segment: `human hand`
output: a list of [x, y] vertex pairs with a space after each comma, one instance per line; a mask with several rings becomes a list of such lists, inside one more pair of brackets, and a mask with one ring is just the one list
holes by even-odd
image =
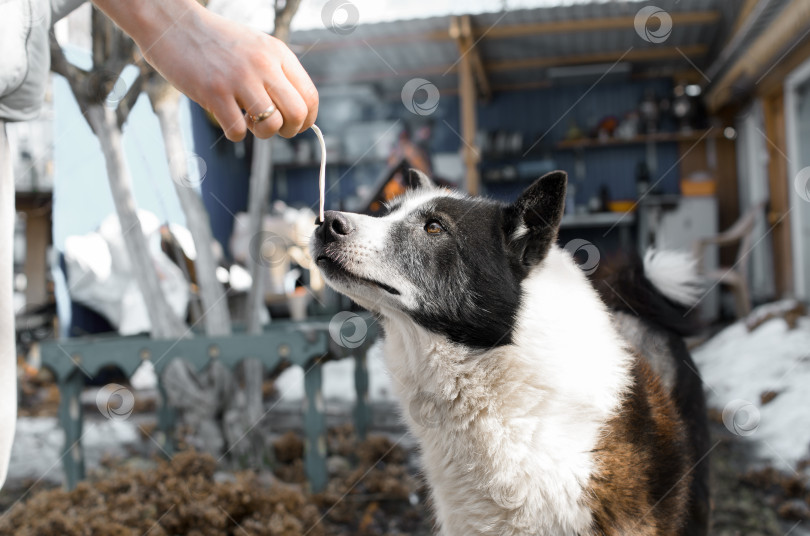
[[[248, 128], [259, 138], [267, 138], [277, 133], [290, 138], [309, 128], [315, 121], [318, 110], [318, 94], [316, 88], [292, 51], [280, 40], [226, 19], [203, 8], [194, 0], [140, 0], [136, 2], [122, 2], [115, 0], [94, 0], [97, 5], [134, 38], [147, 60], [173, 85], [214, 115], [229, 140], [236, 141], [243, 139]], [[260, 114], [274, 105], [278, 110], [260, 122], [251, 121], [241, 110], [250, 115]]]

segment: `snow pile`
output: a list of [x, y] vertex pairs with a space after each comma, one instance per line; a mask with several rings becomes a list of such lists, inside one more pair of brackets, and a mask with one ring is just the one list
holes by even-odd
[[[8, 481], [21, 481], [25, 479], [34, 479], [58, 483], [64, 480], [63, 462], [64, 433], [56, 417], [18, 417], [9, 468]], [[137, 425], [133, 420], [85, 420], [81, 441], [84, 448], [86, 468], [90, 469], [97, 468], [105, 456], [121, 457], [126, 455], [127, 447], [136, 445], [140, 440]]]
[[[323, 375], [322, 394], [325, 401], [330, 402], [342, 402], [354, 404], [356, 400], [356, 392], [354, 378], [355, 360], [347, 358], [328, 362], [323, 366]], [[369, 348], [367, 355], [367, 367], [369, 378], [369, 403], [396, 401], [391, 386], [391, 378], [385, 366], [381, 341], [379, 340]], [[281, 399], [288, 402], [301, 400], [305, 399], [304, 382], [304, 371], [299, 367], [293, 366], [284, 371], [275, 382]]]
[[[732, 432], [754, 442], [760, 455], [776, 464], [794, 467], [797, 461], [810, 456], [810, 348], [810, 317], [798, 317], [795, 329], [789, 329], [788, 323], [782, 318], [771, 318], [749, 333], [744, 320], [733, 324], [694, 351], [693, 356], [703, 378], [710, 406], [724, 411], [724, 424]], [[760, 309], [751, 315], [764, 313]]]

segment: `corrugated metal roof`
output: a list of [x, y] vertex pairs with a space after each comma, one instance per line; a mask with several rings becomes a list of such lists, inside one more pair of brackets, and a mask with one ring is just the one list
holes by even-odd
[[[736, 19], [738, 8], [731, 2], [720, 0], [657, 0], [653, 2], [610, 1], [546, 8], [527, 9], [471, 15], [471, 21], [477, 41], [476, 49], [487, 69], [489, 80], [494, 87], [527, 84], [540, 84], [547, 80], [547, 68], [555, 64], [612, 63], [621, 57], [633, 64], [633, 74], [657, 73], [664, 74], [695, 68], [703, 70], [709, 65], [712, 53], [717, 55]], [[300, 31], [292, 33], [291, 43], [314, 81], [320, 86], [365, 83], [374, 83], [383, 91], [400, 91], [403, 80], [415, 77], [427, 78], [441, 89], [454, 89], [457, 85], [458, 45], [449, 36], [451, 16], [371, 24], [362, 24], [339, 33], [327, 29]], [[641, 9], [654, 5], [673, 18], [671, 33], [660, 43], [650, 42], [637, 32], [633, 24]], [[608, 29], [559, 31], [560, 24], [569, 21], [592, 21], [597, 19], [620, 21], [620, 25]], [[546, 24], [544, 33], [525, 32], [513, 37], [505, 36], [510, 29], [533, 27]], [[685, 15], [708, 12], [715, 14], [700, 23], [680, 22]]]
[[[615, 3], [617, 0], [439, 0], [404, 2], [400, 0], [308, 0], [301, 3], [292, 22], [292, 31], [303, 30], [322, 29], [324, 17], [330, 18], [333, 13], [338, 13], [337, 20], [351, 10], [363, 24], [443, 17], [453, 15], [479, 14], [492, 12], [500, 9], [514, 10], [569, 6], [578, 4]], [[225, 3], [232, 4], [267, 4], [267, 0], [211, 0], [208, 5]], [[253, 13], [256, 9], [241, 10], [237, 7], [234, 11]], [[618, 0], [625, 3], [635, 3], [644, 0]]]
[[737, 35], [731, 40], [716, 49], [712, 65], [708, 69], [711, 76], [718, 78], [742, 55], [750, 44], [754, 42], [768, 27], [787, 5], [791, 0], [760, 0], [754, 11], [758, 11], [757, 16], [749, 19], [750, 27], [741, 27]]

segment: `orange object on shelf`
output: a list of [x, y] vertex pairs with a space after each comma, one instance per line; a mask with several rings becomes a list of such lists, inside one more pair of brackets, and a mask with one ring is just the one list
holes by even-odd
[[710, 180], [697, 181], [687, 180], [680, 180], [680, 186], [682, 195], [687, 196], [713, 196], [716, 192], [716, 180]]
[[616, 200], [614, 201], [609, 201], [607, 206], [610, 212], [624, 213], [629, 212], [635, 211], [636, 201], [632, 200]]

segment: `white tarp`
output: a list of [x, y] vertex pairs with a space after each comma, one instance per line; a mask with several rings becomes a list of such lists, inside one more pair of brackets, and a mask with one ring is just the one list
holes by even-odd
[[[309, 208], [294, 209], [279, 201], [273, 204], [273, 214], [265, 215], [261, 234], [257, 236], [248, 227], [248, 213], [238, 213], [235, 218], [230, 244], [230, 249], [235, 260], [247, 266], [249, 257], [256, 256], [264, 269], [265, 279], [264, 287], [266, 295], [282, 295], [286, 293], [285, 280], [291, 268], [291, 260], [308, 269], [310, 265], [308, 245], [310, 237], [315, 228], [316, 214]], [[318, 275], [309, 287], [317, 292], [322, 286]]]
[[[71, 299], [89, 307], [103, 316], [124, 336], [150, 331], [151, 326], [144, 301], [131, 269], [118, 218], [115, 213], [104, 220], [97, 231], [85, 235], [67, 237], [65, 244], [65, 260], [69, 292]], [[158, 276], [164, 295], [175, 314], [184, 319], [189, 301], [189, 286], [180, 268], [161, 251], [159, 230], [161, 223], [155, 215], [147, 211], [138, 211], [142, 229], [148, 241], [153, 266]], [[177, 236], [183, 235], [176, 228], [172, 224], [172, 232]]]

